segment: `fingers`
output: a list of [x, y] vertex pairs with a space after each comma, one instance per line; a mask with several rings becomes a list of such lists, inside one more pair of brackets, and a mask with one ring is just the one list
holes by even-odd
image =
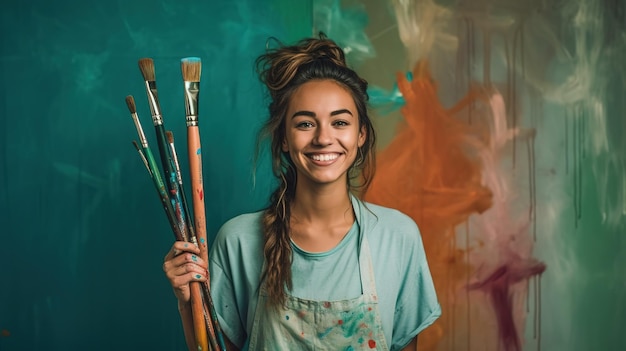
[[207, 280], [206, 272], [196, 271], [191, 271], [176, 275], [168, 276], [171, 284], [174, 289], [182, 290], [187, 288], [189, 283], [194, 281], [203, 282]]
[[193, 244], [185, 242], [175, 242], [171, 249], [165, 257], [163, 265], [163, 270], [173, 289], [175, 294], [179, 301], [184, 302], [188, 302], [190, 298], [189, 283], [194, 281], [203, 282], [208, 281], [208, 276], [207, 263], [202, 260], [199, 255], [199, 249]]
[[172, 246], [172, 247], [165, 257], [163, 261], [170, 261], [173, 257], [177, 256], [183, 252], [189, 252], [197, 255], [200, 254], [200, 250], [195, 244], [187, 242], [181, 241], [176, 241]]
[[170, 260], [163, 263], [163, 268], [164, 272], [168, 275], [174, 276], [183, 275], [187, 273], [198, 272], [196, 273], [206, 274], [207, 266], [205, 262], [197, 255], [189, 253], [184, 253], [177, 256]]
[[203, 282], [207, 280], [206, 276], [200, 273], [194, 272], [190, 272], [183, 275], [175, 276], [170, 279], [171, 284], [175, 295], [179, 302], [186, 303], [190, 301], [191, 297], [189, 283], [192, 282]]
[[171, 249], [165, 257], [163, 265], [163, 270], [173, 286], [176, 285], [186, 284], [191, 281], [205, 281], [208, 275], [207, 269], [208, 265], [199, 255], [199, 249], [193, 244], [179, 241], [174, 243]]

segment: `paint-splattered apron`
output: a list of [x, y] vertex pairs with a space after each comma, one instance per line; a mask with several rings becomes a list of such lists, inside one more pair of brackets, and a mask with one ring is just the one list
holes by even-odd
[[374, 274], [368, 240], [364, 237], [362, 241], [359, 260], [361, 280], [363, 295], [357, 298], [339, 301], [314, 301], [297, 298], [288, 295], [285, 307], [275, 309], [267, 305], [267, 294], [264, 284], [261, 285], [258, 302], [249, 342], [249, 350], [266, 350], [270, 351], [283, 350], [340, 350], [344, 351], [355, 350], [388, 350], [382, 327], [381, 319], [379, 314]]

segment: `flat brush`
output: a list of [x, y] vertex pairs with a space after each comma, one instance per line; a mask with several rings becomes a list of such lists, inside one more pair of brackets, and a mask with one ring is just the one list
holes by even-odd
[[[206, 217], [204, 200], [201, 143], [198, 122], [198, 107], [200, 86], [201, 66], [201, 62], [200, 58], [195, 57], [181, 58], [181, 69], [183, 77], [187, 132], [187, 140], [190, 174], [192, 186], [192, 198], [194, 213], [195, 232], [197, 237], [202, 258], [208, 263], [208, 254], [206, 234]], [[209, 291], [209, 281], [205, 285], [205, 301], [208, 306], [210, 319], [211, 323], [207, 323], [207, 327], [210, 337], [211, 345], [214, 351], [226, 350], [223, 336]]]
[[[188, 133], [188, 150], [191, 142], [196, 148], [197, 156], [194, 151], [194, 156], [188, 151], [192, 193], [192, 199], [194, 218], [194, 227], [199, 249], [204, 262], [208, 262], [206, 239], [205, 218], [204, 212], [202, 182], [201, 161], [199, 138], [197, 134], [189, 140], [189, 127], [187, 127]], [[213, 351], [220, 351], [214, 347], [214, 339], [212, 334], [213, 328], [209, 320], [206, 319], [204, 299], [202, 297], [201, 285], [193, 285], [198, 287], [199, 296], [196, 295], [201, 304], [199, 308], [202, 313], [197, 313], [194, 309], [194, 325], [197, 325], [196, 331], [196, 337], [200, 335], [206, 340], [210, 341]], [[199, 83], [194, 86], [195, 94], [195, 100], [197, 103], [197, 94], [199, 90]], [[187, 84], [185, 84], [185, 93], [187, 96]], [[187, 117], [187, 126], [189, 126], [189, 117]], [[202, 329], [200, 329], [200, 319], [202, 324]], [[187, 108], [187, 97], [185, 101]], [[192, 295], [192, 302], [194, 300]]]
[[201, 146], [198, 124], [198, 109], [199, 87], [201, 68], [201, 62], [199, 58], [192, 57], [180, 60], [184, 83], [184, 90], [186, 117], [187, 135], [187, 144], [191, 182], [195, 232], [201, 253], [201, 257], [208, 263], [208, 250], [206, 236], [206, 219], [204, 201]]
[[163, 170], [167, 183], [167, 187], [170, 193], [170, 198], [175, 211], [182, 236], [184, 241], [189, 241], [188, 233], [189, 231], [187, 224], [186, 215], [180, 194], [180, 189], [176, 177], [171, 154], [166, 140], [164, 123], [161, 111], [156, 83], [154, 61], [150, 58], [143, 58], [138, 61], [139, 67], [145, 82], [145, 86], [156, 134], [156, 138]]
[[139, 138], [143, 151], [143, 159], [146, 164], [156, 189], [158, 193], [171, 228], [177, 238], [183, 237], [176, 219], [176, 215], [169, 198], [157, 164], [150, 149], [138, 116], [134, 99], [131, 95], [126, 97], [126, 103], [137, 130]]

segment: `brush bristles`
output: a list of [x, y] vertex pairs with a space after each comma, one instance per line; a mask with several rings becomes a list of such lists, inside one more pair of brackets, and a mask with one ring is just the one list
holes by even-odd
[[189, 57], [181, 59], [181, 65], [183, 80], [189, 82], [199, 82], [201, 74], [201, 62], [200, 58], [194, 57]]
[[155, 72], [154, 63], [152, 59], [150, 58], [141, 58], [138, 63], [143, 77], [145, 81], [155, 81]]
[[136, 112], [136, 107], [134, 99], [132, 95], [130, 95], [126, 97], [126, 103], [131, 114], [137, 113]]
[[173, 134], [171, 131], [166, 131], [166, 136], [168, 143], [172, 144], [174, 143], [174, 139]]

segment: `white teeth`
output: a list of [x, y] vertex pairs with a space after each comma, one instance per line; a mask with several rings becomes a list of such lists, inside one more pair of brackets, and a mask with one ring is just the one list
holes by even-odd
[[311, 158], [316, 161], [330, 161], [336, 159], [338, 156], [338, 154], [325, 154], [321, 155], [312, 155]]

